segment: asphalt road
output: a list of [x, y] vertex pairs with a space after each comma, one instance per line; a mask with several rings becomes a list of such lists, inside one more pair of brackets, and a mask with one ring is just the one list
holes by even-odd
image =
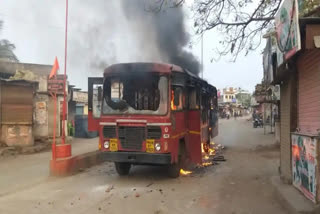
[[116, 173], [112, 163], [105, 163], [87, 170], [77, 175], [64, 178], [50, 178], [43, 182], [23, 190], [8, 194], [0, 197], [0, 213], [6, 214], [29, 213], [34, 214], [39, 213], [75, 213], [79, 214], [84, 213], [121, 213], [140, 214], [185, 213], [250, 214], [287, 213], [282, 207], [274, 193], [269, 178], [278, 174], [279, 158], [279, 148], [273, 145], [274, 141], [272, 135], [263, 135], [263, 129], [253, 129], [251, 123], [243, 119], [220, 120], [220, 133], [215, 142], [226, 146], [224, 154], [227, 161], [211, 166], [194, 170], [192, 174], [175, 179], [167, 178], [165, 167], [134, 166], [129, 176], [120, 178]]

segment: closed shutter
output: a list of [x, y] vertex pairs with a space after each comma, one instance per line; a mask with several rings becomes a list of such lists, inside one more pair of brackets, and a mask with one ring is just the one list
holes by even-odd
[[315, 49], [303, 52], [300, 56], [298, 62], [298, 126], [302, 133], [317, 134], [320, 127], [320, 50]]
[[12, 85], [2, 84], [1, 96], [2, 100], [1, 106], [2, 118], [2, 124], [32, 124], [33, 106], [33, 88], [30, 86]]

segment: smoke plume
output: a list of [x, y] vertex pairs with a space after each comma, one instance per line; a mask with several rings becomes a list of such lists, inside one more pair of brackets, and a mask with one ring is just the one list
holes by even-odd
[[[139, 0], [129, 0], [131, 1], [122, 0], [123, 11], [129, 23], [134, 22], [136, 27], [137, 25], [144, 35], [141, 39], [144, 37], [154, 37], [153, 40], [160, 54], [161, 60], [162, 61], [174, 64], [181, 66], [193, 73], [198, 75], [200, 68], [200, 63], [193, 54], [185, 49], [191, 39], [185, 28], [184, 17], [184, 12], [182, 7], [168, 8], [161, 11], [149, 11], [150, 8], [154, 8], [158, 6], [156, 2], [160, 2], [153, 0], [149, 1]], [[145, 43], [145, 45], [151, 45], [146, 43]]]

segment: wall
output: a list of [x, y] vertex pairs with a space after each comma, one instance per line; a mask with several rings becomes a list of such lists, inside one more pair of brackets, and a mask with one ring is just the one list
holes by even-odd
[[49, 98], [47, 94], [36, 94], [34, 101], [34, 118], [33, 131], [35, 139], [43, 138], [47, 138], [49, 134], [49, 130], [48, 115], [48, 110]]
[[296, 125], [296, 78], [293, 72], [289, 72], [288, 79], [284, 81], [280, 88], [281, 92], [280, 113], [280, 127], [281, 131], [280, 136], [280, 176], [283, 182], [288, 183], [292, 183], [292, 170], [291, 159], [292, 155], [291, 150], [291, 132], [296, 130]]
[[[52, 97], [50, 97], [48, 103], [48, 129], [49, 137], [53, 137], [54, 121], [54, 101]], [[59, 96], [58, 98], [57, 96], [56, 114], [56, 135], [57, 137], [61, 136], [60, 133], [60, 105], [59, 103], [63, 100], [63, 96]]]
[[22, 147], [27, 146], [31, 146], [34, 144], [34, 140], [32, 132], [32, 125], [27, 125], [13, 124], [11, 125], [3, 124], [1, 128], [2, 128], [2, 135], [1, 137], [3, 142], [5, 142], [7, 146], [20, 146]]

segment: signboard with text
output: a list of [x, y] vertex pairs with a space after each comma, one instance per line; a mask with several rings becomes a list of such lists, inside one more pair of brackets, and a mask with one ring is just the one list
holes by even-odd
[[50, 93], [63, 94], [64, 92], [64, 88], [63, 90], [64, 84], [64, 75], [57, 75], [56, 78], [50, 79], [48, 77], [48, 92]]

